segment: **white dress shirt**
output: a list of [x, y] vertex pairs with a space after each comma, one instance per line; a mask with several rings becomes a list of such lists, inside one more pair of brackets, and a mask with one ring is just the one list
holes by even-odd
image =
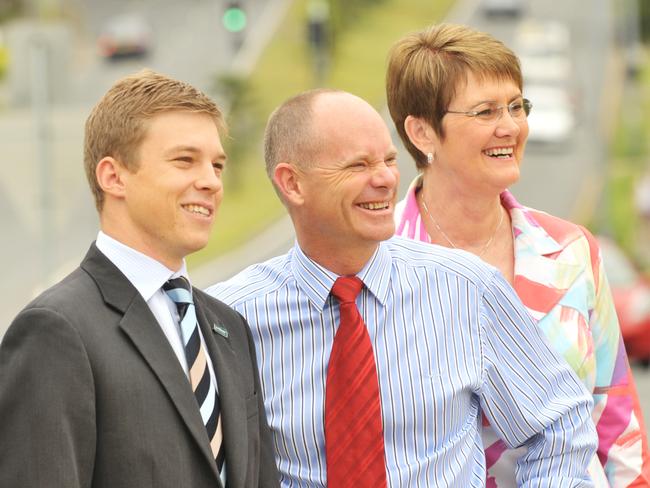
[[[175, 272], [169, 269], [158, 261], [138, 251], [127, 246], [99, 230], [95, 245], [125, 276], [143, 297], [163, 331], [188, 379], [189, 379], [189, 370], [181, 336], [177, 306], [162, 289], [163, 284], [170, 279], [182, 276], [189, 280], [184, 259], [180, 269]], [[206, 353], [207, 363], [214, 383], [216, 378], [210, 358]], [[202, 347], [207, 351], [201, 330], [199, 330]]]

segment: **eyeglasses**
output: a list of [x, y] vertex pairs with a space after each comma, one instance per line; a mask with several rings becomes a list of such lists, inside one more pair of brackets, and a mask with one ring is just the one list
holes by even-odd
[[524, 121], [530, 113], [533, 105], [528, 99], [523, 98], [513, 101], [508, 106], [500, 105], [488, 104], [476, 110], [470, 111], [454, 111], [448, 110], [444, 113], [459, 114], [474, 118], [478, 123], [485, 125], [490, 125], [497, 122], [503, 116], [503, 109], [506, 107], [512, 119], [518, 122]]

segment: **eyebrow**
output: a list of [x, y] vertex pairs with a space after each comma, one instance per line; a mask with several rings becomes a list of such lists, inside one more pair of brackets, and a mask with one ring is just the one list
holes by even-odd
[[392, 158], [396, 158], [398, 154], [397, 150], [394, 148], [393, 148], [386, 154], [385, 158], [387, 159]]
[[[489, 104], [491, 103], [496, 104], [497, 102], [496, 100], [490, 99], [489, 100], [485, 100], [479, 101], [470, 106], [475, 107], [484, 104]], [[508, 104], [509, 104], [516, 100], [516, 99], [523, 98], [523, 94], [522, 93], [518, 93], [518, 94], [513, 96], [508, 100]]]
[[[350, 158], [344, 161], [348, 163], [350, 162], [361, 161], [361, 160], [365, 161], [369, 161], [368, 153], [361, 152]], [[393, 147], [384, 155], [384, 160], [397, 157], [397, 149]]]
[[[202, 151], [198, 148], [194, 146], [188, 145], [178, 145], [180, 146], [175, 146], [167, 150], [164, 154], [169, 157], [174, 154], [179, 153], [187, 152], [195, 154], [200, 154]], [[224, 152], [220, 152], [216, 159], [222, 161], [226, 161], [226, 155]]]

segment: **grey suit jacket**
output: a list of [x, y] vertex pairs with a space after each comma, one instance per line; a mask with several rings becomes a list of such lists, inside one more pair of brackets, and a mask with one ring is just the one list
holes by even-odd
[[[192, 389], [171, 347], [145, 301], [127, 279], [93, 244], [79, 268], [29, 304], [14, 320], [0, 346], [0, 487], [23, 488], [122, 488], [213, 488], [221, 485]], [[228, 488], [279, 486], [269, 428], [266, 421], [253, 344], [248, 326], [241, 316], [222, 303], [195, 289], [194, 294], [198, 320], [216, 373], [221, 402]]]

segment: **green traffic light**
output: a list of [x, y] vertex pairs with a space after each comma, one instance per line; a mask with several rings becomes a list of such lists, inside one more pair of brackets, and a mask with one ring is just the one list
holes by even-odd
[[229, 8], [224, 12], [223, 19], [223, 24], [226, 29], [231, 32], [239, 32], [243, 30], [246, 26], [247, 21], [246, 14], [241, 8]]

